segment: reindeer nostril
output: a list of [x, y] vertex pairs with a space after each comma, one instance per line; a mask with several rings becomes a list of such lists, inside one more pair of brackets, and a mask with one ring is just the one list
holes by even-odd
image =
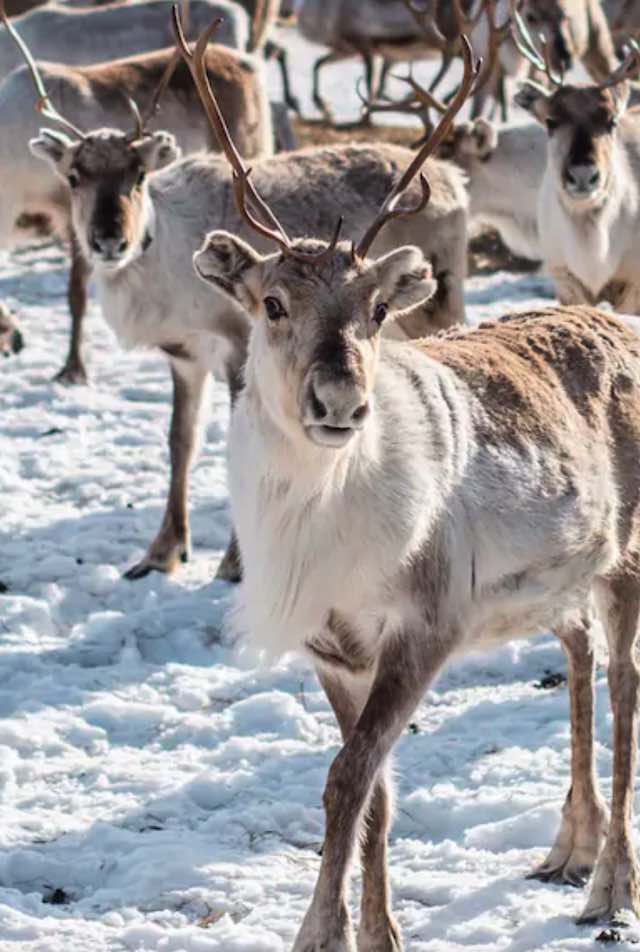
[[126, 239], [122, 239], [119, 244], [118, 247], [118, 251], [119, 253], [123, 253], [127, 249], [128, 245], [128, 243]]
[[595, 170], [592, 174], [589, 180], [589, 185], [594, 185], [598, 183], [600, 178], [600, 174], [599, 170]]
[[369, 404], [370, 403], [366, 402], [361, 405], [353, 412], [352, 417], [353, 422], [360, 422], [364, 420], [368, 414], [369, 410]]
[[318, 398], [313, 387], [310, 389], [310, 397], [311, 407], [315, 418], [319, 420], [324, 419], [327, 415], [327, 408]]

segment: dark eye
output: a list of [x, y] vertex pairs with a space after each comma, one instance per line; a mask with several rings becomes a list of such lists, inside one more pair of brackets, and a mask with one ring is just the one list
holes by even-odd
[[70, 188], [75, 189], [79, 184], [80, 180], [79, 175], [77, 171], [72, 168], [69, 172], [67, 177]]
[[386, 317], [388, 313], [388, 304], [384, 302], [380, 302], [376, 304], [373, 315], [373, 319], [378, 325], [382, 324]]
[[619, 116], [616, 115], [608, 117], [606, 125], [609, 131], [613, 131], [619, 124]]
[[142, 185], [146, 175], [146, 171], [143, 167], [142, 169], [140, 169], [137, 175], [136, 181], [136, 185], [138, 186]]
[[546, 121], [546, 125], [547, 129], [550, 133], [554, 131], [558, 128], [559, 123], [556, 119], [548, 118]]
[[529, 12], [526, 17], [527, 21], [530, 25], [535, 25], [538, 21], [538, 17], [533, 13]]
[[264, 304], [268, 319], [271, 321], [277, 321], [281, 318], [286, 316], [286, 312], [278, 299], [274, 297], [266, 297], [264, 300]]

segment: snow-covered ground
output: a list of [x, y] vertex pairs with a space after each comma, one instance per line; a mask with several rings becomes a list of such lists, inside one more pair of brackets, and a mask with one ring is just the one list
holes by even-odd
[[[167, 479], [166, 435], [170, 391], [165, 361], [155, 354], [121, 353], [92, 305], [88, 341], [92, 387], [69, 389], [50, 383], [66, 347], [65, 258], [51, 246], [0, 259], [0, 297], [19, 307], [27, 346], [22, 354], [0, 364], [0, 849], [0, 952], [286, 952], [312, 893], [323, 834], [321, 798], [326, 771], [340, 744], [334, 719], [310, 669], [294, 658], [273, 669], [256, 669], [224, 635], [230, 587], [211, 581], [229, 532], [223, 451], [227, 414], [224, 388], [215, 385], [202, 456], [192, 478], [193, 561], [171, 579], [155, 574], [133, 584], [122, 579], [122, 571], [141, 555], [160, 522]], [[594, 948], [598, 929], [573, 924], [585, 897], [578, 891], [524, 879], [552, 842], [569, 779], [568, 696], [564, 686], [543, 690], [535, 682], [566, 667], [557, 643], [547, 637], [460, 663], [448, 670], [422, 704], [396, 752], [397, 810], [390, 851], [394, 903], [409, 952], [581, 950]], [[551, 298], [551, 286], [541, 278], [501, 274], [469, 281], [467, 299], [473, 321]], [[611, 723], [603, 668], [598, 675], [598, 763], [607, 795], [611, 776]]]

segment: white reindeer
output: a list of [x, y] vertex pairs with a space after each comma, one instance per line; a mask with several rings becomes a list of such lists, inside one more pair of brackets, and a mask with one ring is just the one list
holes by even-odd
[[[135, 138], [107, 128], [83, 135], [77, 128], [73, 135], [45, 130], [30, 143], [34, 154], [48, 162], [62, 181], [71, 185], [71, 205], [75, 235], [84, 256], [93, 269], [103, 315], [124, 346], [160, 347], [169, 357], [174, 384], [174, 409], [170, 435], [171, 479], [168, 502], [161, 529], [144, 559], [129, 571], [129, 578], [138, 578], [153, 569], [169, 571], [188, 558], [190, 546], [187, 501], [187, 480], [196, 439], [198, 413], [209, 371], [228, 379], [232, 401], [240, 388], [248, 333], [247, 316], [222, 293], [215, 300], [194, 274], [190, 258], [208, 231], [215, 227], [246, 228], [233, 205], [233, 183], [225, 161], [212, 156], [190, 157], [156, 172], [155, 168], [177, 155], [174, 138], [161, 131]], [[295, 230], [304, 230], [308, 221], [320, 232], [327, 232], [339, 212], [345, 215], [349, 232], [356, 235], [397, 171], [412, 155], [398, 146], [369, 144], [310, 149], [253, 163], [256, 178], [284, 221]], [[464, 320], [463, 282], [466, 266], [467, 199], [461, 173], [447, 163], [431, 163], [432, 201], [415, 220], [398, 220], [385, 237], [380, 248], [411, 239], [434, 261], [439, 291], [429, 306], [397, 323], [402, 336], [415, 336]], [[233, 548], [219, 569], [219, 577], [237, 579], [239, 569]]]
[[[125, 131], [131, 123], [130, 100], [144, 106], [147, 128], [152, 131], [161, 128], [173, 134], [184, 154], [217, 148], [186, 68], [180, 63], [164, 88], [164, 77], [175, 53], [172, 48], [87, 67], [69, 67], [59, 64], [39, 64], [40, 75], [52, 103], [64, 105], [65, 114], [76, 127], [97, 128], [104, 124]], [[21, 215], [46, 215], [55, 236], [71, 245], [71, 264], [68, 295], [72, 326], [68, 355], [56, 379], [66, 383], [84, 383], [88, 379], [82, 352], [82, 334], [88, 296], [89, 267], [72, 235], [69, 187], [63, 186], [58, 175], [29, 152], [28, 141], [37, 136], [41, 120], [33, 108], [34, 96], [32, 74], [27, 65], [15, 69], [0, 85], [0, 167], [12, 185], [0, 193], [0, 248], [11, 247], [23, 237], [16, 227]], [[233, 130], [242, 154], [248, 158], [271, 155], [274, 137], [262, 66], [253, 56], [212, 43], [205, 55], [210, 77], [220, 92], [221, 109]], [[163, 93], [161, 115], [154, 115], [159, 95]]]
[[640, 219], [640, 123], [637, 111], [626, 111], [630, 90], [629, 79], [640, 71], [640, 50], [634, 46], [626, 60], [604, 81], [596, 85], [573, 85], [564, 82], [538, 54], [525, 26], [520, 19], [521, 46], [540, 70], [546, 72], [551, 84], [550, 89], [531, 81], [524, 85], [517, 98], [548, 131], [548, 160], [538, 199], [538, 229], [545, 266], [554, 279], [560, 302], [594, 304], [606, 300], [622, 313], [640, 314], [640, 271], [637, 252], [637, 232]]
[[[193, 259], [197, 272], [211, 287], [243, 305], [253, 320], [243, 391], [233, 411], [229, 439], [230, 494], [244, 570], [241, 609], [252, 639], [271, 652], [304, 651], [311, 657], [342, 729], [344, 744], [330, 769], [325, 791], [326, 833], [319, 877], [293, 952], [355, 952], [356, 942], [347, 895], [347, 872], [360, 835], [363, 887], [357, 949], [368, 952], [398, 952], [404, 947], [391, 908], [386, 852], [391, 798], [387, 766], [392, 749], [434, 677], [455, 654], [554, 629], [568, 655], [572, 733], [572, 780], [556, 842], [537, 877], [581, 886], [595, 867], [590, 895], [580, 921], [608, 918], [621, 911], [640, 913], [640, 882], [631, 829], [640, 673], [636, 652], [640, 593], [640, 338], [617, 319], [588, 308], [547, 309], [409, 344], [381, 340], [382, 325], [427, 300], [434, 290], [429, 264], [417, 247], [398, 247], [383, 256], [370, 256], [372, 240], [397, 213], [399, 196], [424, 156], [424, 150], [388, 196], [379, 214], [358, 243], [289, 240], [244, 171], [235, 165], [237, 200], [260, 235], [270, 234], [279, 250], [266, 256], [230, 232], [213, 232]], [[590, 600], [593, 596], [609, 643], [609, 681], [614, 723], [614, 761], [610, 821], [598, 787], [593, 750], [593, 652], [589, 636]], [[208, 94], [197, 56], [191, 64], [204, 97]], [[473, 73], [469, 53], [461, 95], [469, 91]]]

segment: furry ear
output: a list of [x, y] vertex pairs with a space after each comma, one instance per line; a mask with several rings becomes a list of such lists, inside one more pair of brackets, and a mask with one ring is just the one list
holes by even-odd
[[173, 135], [163, 131], [157, 131], [137, 141], [133, 145], [148, 172], [154, 171], [163, 168], [180, 157], [182, 153]]
[[207, 236], [202, 246], [193, 256], [193, 262], [196, 273], [204, 281], [209, 283], [240, 304], [249, 312], [255, 313], [259, 307], [262, 269], [268, 258], [261, 256], [248, 244], [230, 233], [223, 231], [214, 231]]
[[494, 124], [485, 118], [481, 117], [473, 121], [470, 136], [473, 150], [473, 154], [482, 160], [486, 160], [496, 149], [498, 142], [498, 132]]
[[437, 282], [433, 276], [432, 267], [419, 248], [412, 246], [405, 246], [389, 253], [375, 262], [373, 267], [380, 290], [381, 300], [386, 302], [391, 312], [402, 312], [426, 303], [437, 291]]
[[45, 161], [53, 167], [54, 171], [58, 171], [61, 163], [68, 154], [74, 145], [73, 140], [66, 135], [57, 131], [46, 129], [41, 129], [39, 136], [30, 140], [29, 145], [30, 150], [33, 155]]
[[521, 85], [516, 94], [514, 100], [520, 107], [534, 116], [539, 122], [544, 123], [548, 115], [548, 106], [550, 97], [549, 93], [537, 84], [527, 81]]
[[627, 109], [631, 93], [631, 85], [629, 81], [624, 81], [610, 88], [609, 92], [613, 100], [614, 106], [614, 114], [616, 118], [620, 118], [624, 114]]

